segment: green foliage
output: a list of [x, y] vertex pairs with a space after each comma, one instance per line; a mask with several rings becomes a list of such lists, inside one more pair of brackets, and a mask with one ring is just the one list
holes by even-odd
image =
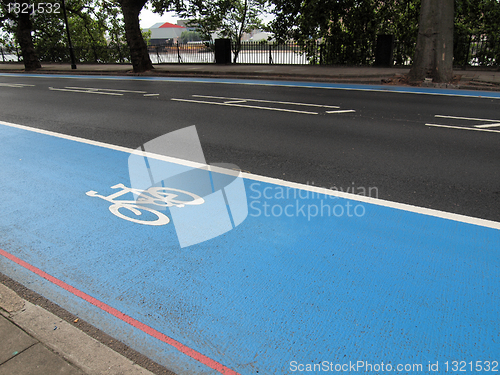
[[455, 29], [454, 33], [455, 55], [455, 65], [468, 65], [472, 58], [474, 64], [485, 65], [500, 65], [500, 1], [496, 0], [455, 0]]
[[[420, 0], [396, 0], [392, 1], [374, 0], [295, 0], [291, 1], [283, 0], [274, 0], [276, 18], [270, 25], [278, 40], [294, 40], [305, 46], [312, 57], [317, 55], [317, 42], [323, 42], [331, 57], [326, 54], [324, 63], [350, 63], [357, 62], [367, 63], [373, 55], [373, 51], [377, 34], [392, 34], [399, 41], [398, 46], [406, 50], [404, 54], [411, 52], [416, 40], [418, 29], [418, 17]], [[336, 61], [332, 60], [333, 56], [344, 56]]]
[[496, 0], [455, 0], [455, 36], [459, 37], [474, 35], [483, 35], [492, 38], [498, 38], [500, 34], [500, 1]]
[[[319, 55], [317, 43], [323, 43], [324, 63], [367, 63], [373, 53], [376, 36], [380, 34], [393, 34], [397, 42], [395, 46], [394, 57], [400, 65], [413, 56], [418, 32], [418, 22], [420, 10], [420, 0], [396, 0], [392, 1], [376, 0], [272, 0], [276, 17], [270, 26], [278, 41], [294, 40], [305, 47], [311, 57]], [[462, 65], [468, 64], [473, 50], [478, 64], [486, 65], [497, 64], [500, 60], [500, 0], [455, 0], [455, 34], [454, 38], [455, 50], [455, 63]]]
[[151, 30], [141, 30], [142, 36], [146, 44], [147, 45], [148, 45], [149, 47], [150, 43], [152, 32]]
[[0, 43], [5, 46], [17, 44], [14, 36], [16, 28], [16, 22], [17, 18], [16, 14], [12, 12], [9, 8], [8, 4], [13, 2], [10, 0], [0, 0]]
[[177, 4], [177, 11], [181, 17], [190, 19], [189, 26], [196, 28], [204, 40], [211, 40], [213, 32], [222, 37], [233, 40], [233, 51], [235, 54], [235, 62], [241, 47], [241, 39], [243, 34], [251, 31], [257, 28], [262, 28], [263, 24], [260, 17], [265, 11], [268, 0], [218, 0], [214, 1], [196, 0], [188, 0]]
[[[114, 62], [119, 61], [124, 62], [129, 59], [129, 53], [124, 36], [124, 29], [123, 18], [117, 2], [102, 0], [66, 0], [68, 23], [76, 57], [78, 62]], [[38, 55], [41, 61], [66, 62], [70, 61], [67, 36], [65, 27], [62, 8], [58, 8], [56, 12], [37, 12], [31, 16], [33, 41]], [[36, 8], [39, 3], [61, 4], [61, 0], [36, 0], [31, 2]], [[15, 36], [15, 14], [12, 27], [4, 29], [11, 38]], [[46, 10], [47, 6], [39, 8]], [[2, 5], [7, 0], [2, 0]]]
[[202, 41], [202, 37], [201, 37], [200, 33], [199, 33], [195, 31], [183, 31], [180, 37], [180, 41], [181, 43], [185, 43], [195, 41]]

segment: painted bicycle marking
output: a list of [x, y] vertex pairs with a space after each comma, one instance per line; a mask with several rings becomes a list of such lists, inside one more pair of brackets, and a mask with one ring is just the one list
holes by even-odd
[[[90, 191], [86, 192], [87, 196], [100, 198], [112, 203], [109, 207], [110, 212], [119, 218], [139, 224], [159, 226], [168, 224], [170, 220], [165, 214], [148, 206], [157, 206], [163, 209], [167, 207], [177, 207], [181, 208], [187, 205], [200, 205], [204, 203], [204, 199], [193, 193], [178, 189], [163, 187], [151, 187], [147, 190], [143, 190], [130, 188], [122, 184], [118, 184], [111, 187], [113, 189], [122, 189], [108, 196], [99, 195], [96, 191]], [[136, 218], [142, 215], [144, 212], [148, 212], [157, 217], [153, 220], [143, 220]], [[130, 193], [137, 197], [139, 197], [135, 200], [117, 200], [115, 199]], [[124, 211], [134, 214], [137, 217], [127, 216]], [[188, 200], [181, 199], [186, 197]]]

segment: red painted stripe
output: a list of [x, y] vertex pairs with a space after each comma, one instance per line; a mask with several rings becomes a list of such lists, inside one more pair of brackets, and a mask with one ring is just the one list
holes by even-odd
[[0, 254], [12, 261], [34, 273], [90, 303], [151, 336], [174, 347], [181, 352], [211, 368], [225, 375], [239, 375], [238, 373], [223, 365], [198, 352], [152, 328], [143, 323], [98, 300], [68, 284], [50, 275], [36, 267], [5, 251], [0, 248]]

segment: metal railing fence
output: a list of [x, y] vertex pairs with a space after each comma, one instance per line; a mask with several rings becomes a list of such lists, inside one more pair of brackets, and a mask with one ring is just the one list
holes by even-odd
[[[304, 45], [294, 42], [279, 43], [263, 41], [259, 42], [242, 42], [236, 62], [247, 64], [348, 65], [372, 65], [375, 60], [375, 41], [362, 41], [345, 38], [338, 38], [327, 41], [315, 42]], [[500, 66], [500, 38], [495, 38], [483, 36], [461, 36], [454, 39], [454, 63], [455, 67], [480, 66]], [[172, 63], [215, 63], [215, 46], [213, 42], [192, 42], [158, 46], [149, 46], [148, 51], [153, 64]], [[127, 45], [102, 46], [90, 45], [86, 46], [74, 46], [74, 52], [78, 63], [130, 63], [130, 52]], [[415, 41], [394, 41], [393, 52], [393, 65], [398, 66], [406, 66], [411, 65], [415, 47]], [[42, 62], [51, 62], [66, 63], [70, 62], [70, 56], [68, 48], [64, 45], [52, 46], [54, 47], [37, 48], [36, 52]], [[14, 47], [0, 46], [0, 62], [23, 61], [19, 49]], [[234, 43], [233, 43], [232, 62], [234, 59]]]
[[494, 66], [500, 66], [500, 36], [494, 37], [488, 37], [484, 35], [478, 36], [471, 35], [467, 36], [461, 36], [455, 37], [454, 44], [454, 64], [461, 67], [470, 66], [483, 66], [487, 67]]
[[213, 42], [191, 43], [177, 43], [169, 45], [157, 46], [149, 46], [148, 48], [149, 54], [153, 64], [170, 63], [215, 63], [215, 47]]
[[[73, 49], [77, 62], [82, 63], [130, 63], [130, 51], [127, 45], [106, 46], [94, 45], [90, 45], [86, 46], [75, 46]], [[65, 63], [71, 61], [69, 50], [66, 46], [60, 45], [44, 48], [36, 47], [36, 52], [41, 62], [50, 62]]]
[[20, 52], [16, 47], [10, 46], [0, 46], [0, 61], [4, 62], [16, 62], [20, 60]]

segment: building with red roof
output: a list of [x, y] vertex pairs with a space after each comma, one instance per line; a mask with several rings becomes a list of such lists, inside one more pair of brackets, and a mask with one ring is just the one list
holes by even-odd
[[183, 32], [187, 30], [185, 27], [167, 22], [161, 22], [155, 24], [147, 30], [151, 30], [151, 34], [150, 45], [168, 45], [176, 42]]

